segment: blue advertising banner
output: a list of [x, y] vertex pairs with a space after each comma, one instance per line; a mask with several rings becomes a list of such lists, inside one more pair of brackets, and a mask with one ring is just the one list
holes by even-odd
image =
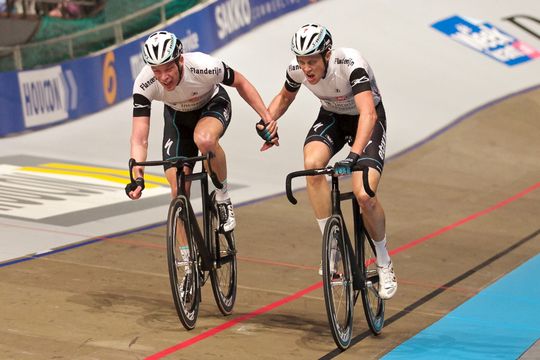
[[[43, 69], [15, 72], [0, 73], [0, 82], [4, 85], [0, 89], [0, 137], [26, 130], [34, 130], [72, 120], [101, 110], [131, 96], [134, 79], [144, 65], [140, 53], [140, 47], [146, 36], [125, 44], [107, 53], [78, 59]], [[268, 21], [312, 3], [317, 0], [219, 0], [168, 25], [166, 29], [176, 34], [183, 42], [185, 51], [200, 51], [209, 53], [225, 45], [237, 37]]]
[[5, 135], [10, 133], [19, 132], [24, 130], [24, 125], [22, 121], [22, 115], [21, 100], [19, 92], [16, 90], [19, 88], [17, 76], [17, 72], [9, 72], [7, 73], [0, 73], [0, 82], [3, 86], [0, 86], [0, 135]]
[[474, 49], [496, 60], [509, 66], [520, 64], [531, 60], [540, 56], [540, 52], [507, 33], [487, 22], [459, 16], [452, 16], [432, 24], [432, 27], [456, 41], [464, 45]]

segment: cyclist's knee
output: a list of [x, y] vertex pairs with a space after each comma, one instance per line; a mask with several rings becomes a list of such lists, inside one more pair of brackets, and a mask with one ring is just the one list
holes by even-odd
[[[324, 168], [327, 164], [328, 163], [324, 160], [319, 158], [320, 157], [307, 155], [304, 158], [304, 168], [307, 170], [311, 169]], [[311, 177], [307, 177], [308, 179]]]
[[[304, 167], [306, 170], [313, 169], [324, 168], [327, 164], [326, 160], [322, 159], [318, 156], [313, 156], [309, 154], [305, 154], [304, 159]], [[308, 187], [316, 187], [320, 186], [324, 183], [326, 186], [326, 180], [324, 174], [319, 176], [310, 176], [306, 177], [306, 182]]]
[[201, 132], [199, 133], [195, 133], [194, 136], [194, 141], [198, 149], [204, 154], [208, 152], [209, 151], [215, 152], [215, 150], [217, 146], [217, 138], [216, 138], [209, 133]]
[[306, 179], [306, 183], [308, 187], [315, 187], [322, 186], [320, 185], [326, 186], [326, 180], [324, 175], [319, 175], [317, 176], [307, 176]]
[[354, 191], [355, 196], [361, 208], [368, 211], [372, 209], [376, 206], [377, 200], [376, 196], [372, 198], [363, 188], [358, 190]]

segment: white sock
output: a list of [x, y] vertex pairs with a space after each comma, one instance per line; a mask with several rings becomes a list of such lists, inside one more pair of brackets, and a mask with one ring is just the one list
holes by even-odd
[[327, 222], [329, 218], [329, 217], [321, 219], [316, 219], [320, 228], [321, 233], [324, 234], [325, 227]]
[[222, 189], [216, 189], [216, 201], [221, 202], [230, 199], [230, 194], [229, 196], [228, 191], [227, 178], [220, 183], [223, 185]]
[[182, 258], [185, 261], [189, 261], [189, 250], [188, 246], [180, 246], [180, 250]]
[[189, 247], [187, 246], [180, 246], [180, 248], [181, 256], [184, 262], [186, 262], [186, 264], [184, 266], [186, 273], [191, 273], [191, 269], [188, 263], [190, 259], [189, 258]]
[[377, 261], [376, 261], [379, 266], [385, 266], [389, 265], [391, 261], [386, 245], [387, 244], [386, 235], [385, 236], [381, 241], [374, 241], [376, 252]]

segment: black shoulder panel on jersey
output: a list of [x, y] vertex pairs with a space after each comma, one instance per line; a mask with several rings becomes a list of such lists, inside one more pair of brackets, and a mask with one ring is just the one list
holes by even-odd
[[291, 78], [288, 73], [286, 73], [286, 77], [285, 86], [286, 90], [290, 92], [296, 92], [300, 89], [301, 85], [302, 84], [298, 83]]
[[222, 62], [224, 69], [224, 77], [222, 82], [224, 85], [231, 86], [234, 82], [234, 70]]
[[371, 90], [371, 86], [369, 76], [364, 68], [356, 68], [351, 73], [349, 81], [353, 92], [353, 96], [361, 92]]
[[136, 93], [134, 94], [133, 95], [133, 115], [134, 117], [145, 116], [150, 116], [151, 110], [151, 101], [143, 95]]

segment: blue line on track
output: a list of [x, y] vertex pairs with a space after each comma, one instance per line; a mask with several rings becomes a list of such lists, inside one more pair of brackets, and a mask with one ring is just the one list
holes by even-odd
[[540, 288], [537, 277], [540, 272], [540, 254], [536, 256], [491, 285], [435, 323], [399, 346], [382, 358], [386, 360], [405, 359], [468, 359], [473, 360], [496, 359], [516, 359], [540, 337]]

